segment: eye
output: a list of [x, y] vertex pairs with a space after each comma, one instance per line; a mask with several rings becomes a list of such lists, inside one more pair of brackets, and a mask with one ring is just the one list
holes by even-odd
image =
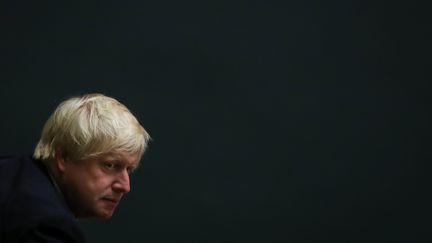
[[112, 163], [108, 162], [104, 162], [103, 165], [104, 168], [108, 170], [113, 170], [115, 167], [116, 166]]
[[133, 167], [128, 167], [127, 170], [128, 174], [132, 174], [135, 170], [137, 168]]

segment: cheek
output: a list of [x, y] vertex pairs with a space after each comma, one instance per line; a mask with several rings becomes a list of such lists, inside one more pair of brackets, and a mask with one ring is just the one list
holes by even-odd
[[67, 171], [64, 175], [64, 181], [69, 189], [79, 194], [78, 197], [84, 197], [88, 198], [99, 197], [105, 193], [109, 192], [114, 179], [110, 176], [97, 168], [93, 167], [91, 168], [79, 169], [75, 168], [72, 170]]
[[68, 183], [68, 187], [72, 187], [71, 189], [77, 192], [78, 193], [82, 196], [87, 196], [85, 197], [92, 196], [92, 195], [97, 196], [96, 194], [98, 194], [108, 182], [102, 177], [86, 173], [77, 173], [73, 174], [69, 174], [66, 178], [65, 182]]
[[96, 177], [91, 177], [87, 178], [87, 185], [88, 189], [92, 191], [94, 193], [103, 193], [110, 190], [112, 183], [112, 179], [108, 176], [100, 176]]

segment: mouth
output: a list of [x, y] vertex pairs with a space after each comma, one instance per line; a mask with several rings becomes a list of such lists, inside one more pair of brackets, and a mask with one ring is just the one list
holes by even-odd
[[103, 201], [113, 206], [115, 206], [119, 203], [120, 199], [111, 198], [107, 197], [103, 197], [102, 200]]

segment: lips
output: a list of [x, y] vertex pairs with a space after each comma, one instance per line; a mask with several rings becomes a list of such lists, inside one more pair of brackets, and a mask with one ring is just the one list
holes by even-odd
[[102, 200], [109, 203], [113, 205], [117, 205], [120, 200], [120, 199], [105, 197], [103, 198], [102, 199]]

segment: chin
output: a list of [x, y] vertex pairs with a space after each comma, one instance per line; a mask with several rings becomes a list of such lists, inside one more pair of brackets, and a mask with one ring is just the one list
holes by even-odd
[[104, 220], [108, 220], [112, 218], [112, 214], [108, 215], [106, 215], [99, 217]]
[[106, 211], [107, 212], [103, 212], [97, 213], [99, 214], [95, 217], [102, 219], [106, 219], [105, 220], [112, 218], [113, 214], [113, 212], [112, 211], [108, 212]]
[[113, 215], [113, 211], [105, 210], [98, 210], [94, 211], [88, 211], [77, 216], [77, 218], [89, 218], [104, 219], [110, 219]]

